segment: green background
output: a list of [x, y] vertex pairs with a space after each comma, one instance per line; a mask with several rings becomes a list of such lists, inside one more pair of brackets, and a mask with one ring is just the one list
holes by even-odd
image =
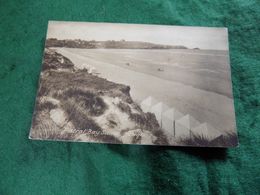
[[[97, 0], [89, 1], [77, 0], [71, 1], [53, 0], [39, 1], [0, 0], [0, 127], [0, 194], [6, 195], [11, 194], [102, 194], [250, 194], [254, 195], [259, 194], [260, 172], [260, 134], [260, 64], [259, 60], [260, 46], [259, 38], [260, 30], [260, 0], [211, 0], [176, 1], [164, 0]], [[205, 26], [225, 26], [229, 28], [229, 36], [233, 86], [238, 130], [240, 141], [240, 147], [233, 149], [220, 149], [165, 147], [117, 145], [36, 141], [28, 140], [28, 136], [41, 66], [41, 61], [48, 20], [112, 22]]]

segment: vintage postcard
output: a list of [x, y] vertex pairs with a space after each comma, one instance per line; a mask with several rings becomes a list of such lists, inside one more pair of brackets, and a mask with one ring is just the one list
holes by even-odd
[[49, 21], [39, 85], [29, 138], [39, 140], [54, 140], [122, 144], [130, 144], [182, 146], [219, 147], [232, 147], [237, 146], [238, 142], [235, 119], [229, 59], [228, 33], [226, 28], [196, 27], [157, 25], [123, 24]]

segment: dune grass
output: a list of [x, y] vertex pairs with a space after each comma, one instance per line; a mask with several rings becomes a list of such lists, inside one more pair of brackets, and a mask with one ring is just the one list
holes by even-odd
[[89, 91], [85, 91], [79, 88], [71, 88], [69, 89], [63, 93], [64, 98], [71, 98], [75, 99], [76, 102], [82, 102], [82, 104], [90, 116], [98, 116], [102, 115], [107, 108], [107, 106], [101, 97], [100, 97], [93, 93]]
[[93, 131], [99, 131], [103, 130], [99, 127], [100, 126], [93, 121], [86, 113], [87, 112], [83, 112], [74, 101], [65, 101], [61, 103], [61, 106], [65, 112], [67, 116], [68, 121], [72, 122], [73, 126], [78, 130], [87, 130], [91, 129]]
[[49, 110], [57, 108], [57, 105], [56, 105], [51, 102], [47, 101], [48, 102], [43, 102], [41, 103], [37, 102], [36, 104], [36, 108], [38, 112], [46, 110], [51, 111]]

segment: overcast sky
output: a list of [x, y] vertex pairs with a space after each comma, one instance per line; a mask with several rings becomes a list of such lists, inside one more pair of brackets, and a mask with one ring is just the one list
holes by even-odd
[[95, 41], [118, 40], [124, 39], [127, 41], [141, 41], [161, 44], [174, 45], [181, 45], [185, 46], [189, 48], [212, 49], [221, 50], [228, 50], [228, 44], [227, 29], [225, 28], [194, 27], [173, 26], [165, 25], [147, 25], [125, 24], [101, 23], [77, 22], [67, 22], [49, 21], [49, 25], [48, 29], [47, 38], [68, 39], [97, 40]]

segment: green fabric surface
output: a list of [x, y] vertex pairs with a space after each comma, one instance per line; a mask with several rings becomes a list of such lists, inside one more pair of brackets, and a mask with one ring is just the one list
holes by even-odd
[[[71, 1], [59, 0], [53, 1], [49, 0], [41, 1], [0, 0], [0, 147], [0, 195], [21, 194], [112, 194], [248, 194], [253, 195], [260, 194], [260, 133], [260, 41], [260, 0], [222, 0], [218, 1], [196, 0], [191, 1], [171, 0], [101, 0], [89, 1], [79, 0]], [[224, 26], [229, 28], [229, 34], [233, 89], [234, 94], [237, 124], [240, 142], [240, 147], [232, 149], [219, 149], [143, 146], [97, 144], [38, 141], [32, 141], [28, 139], [40, 71], [45, 38], [48, 20], [111, 22], [205, 26]]]

